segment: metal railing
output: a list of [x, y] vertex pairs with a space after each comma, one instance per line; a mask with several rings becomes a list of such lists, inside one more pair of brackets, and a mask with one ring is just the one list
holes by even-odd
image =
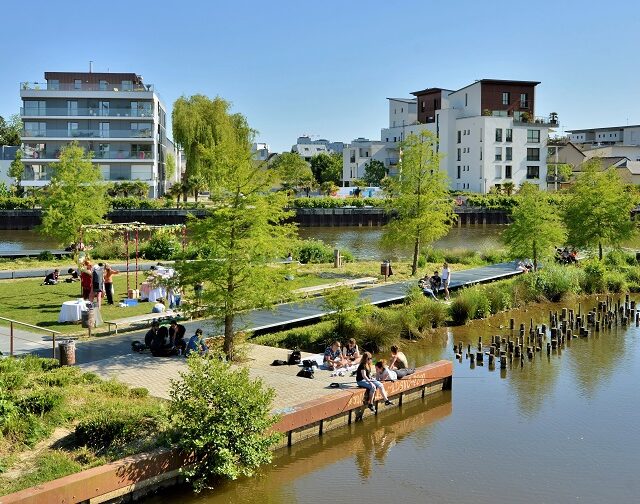
[[23, 130], [22, 134], [23, 138], [144, 138], [149, 139], [153, 138], [152, 128], [140, 130], [105, 130], [81, 129], [58, 129], [60, 130], [51, 129]]
[[20, 90], [53, 91], [94, 91], [117, 92], [153, 92], [155, 87], [151, 84], [141, 84], [128, 81], [119, 83], [94, 83], [82, 82], [78, 84], [74, 83], [35, 82], [20, 82]]
[[52, 338], [52, 358], [55, 358], [56, 336], [63, 335], [60, 332], [49, 329], [45, 329], [41, 327], [22, 322], [4, 317], [0, 317], [1, 321], [9, 322], [10, 356], [14, 356], [14, 324], [27, 327], [31, 329], [35, 329], [39, 331], [47, 334], [51, 334]]
[[[120, 150], [113, 150], [109, 151], [93, 151], [92, 159], [106, 160], [104, 159], [114, 160], [153, 160], [153, 153], [150, 151], [143, 151], [135, 152]], [[35, 160], [44, 159], [48, 160], [53, 159], [59, 159], [61, 151], [59, 150], [55, 150], [53, 151], [37, 151], [30, 153], [25, 152], [23, 156], [23, 160]]]
[[78, 116], [101, 117], [131, 117], [138, 118], [153, 119], [153, 112], [150, 108], [146, 109], [116, 108], [82, 107], [71, 108], [67, 107], [20, 107], [21, 116], [26, 117], [59, 116], [73, 117]]

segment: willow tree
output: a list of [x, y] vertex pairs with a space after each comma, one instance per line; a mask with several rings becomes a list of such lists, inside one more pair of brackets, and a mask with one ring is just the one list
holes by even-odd
[[631, 212], [634, 206], [633, 198], [627, 191], [615, 168], [601, 171], [601, 160], [594, 158], [583, 165], [575, 183], [571, 188], [565, 206], [565, 221], [568, 231], [568, 242], [577, 247], [598, 248], [599, 259], [603, 258], [603, 246], [617, 246], [632, 237], [635, 231], [635, 225], [631, 219]]
[[101, 223], [108, 210], [108, 203], [106, 197], [107, 186], [103, 183], [100, 171], [97, 165], [91, 162], [91, 154], [86, 152], [74, 141], [61, 149], [59, 162], [50, 165], [53, 171], [50, 184], [47, 188], [42, 204], [42, 223], [40, 227], [40, 231], [64, 244], [75, 243], [79, 240], [82, 225]]
[[188, 221], [188, 234], [203, 260], [179, 263], [178, 267], [184, 287], [202, 285], [200, 303], [207, 314], [224, 322], [224, 353], [233, 360], [235, 331], [242, 328], [236, 316], [246, 309], [270, 305], [281, 297], [285, 282], [281, 269], [272, 263], [285, 255], [295, 234], [295, 226], [283, 222], [292, 215], [285, 210], [286, 198], [284, 194], [271, 192], [274, 173], [256, 166], [252, 158], [250, 143], [254, 135], [243, 116], [229, 113], [230, 104], [216, 97], [217, 106], [222, 106], [224, 113], [209, 116], [210, 123], [203, 124], [202, 128], [217, 132], [216, 141], [210, 146], [201, 150], [199, 163], [210, 178], [210, 195], [213, 205], [204, 219]]
[[384, 240], [390, 243], [404, 243], [413, 245], [412, 275], [416, 275], [421, 247], [446, 235], [455, 219], [454, 202], [449, 193], [447, 175], [440, 167], [441, 156], [437, 151], [437, 137], [429, 131], [422, 131], [417, 135], [411, 133], [402, 144], [403, 155], [399, 174], [391, 179], [389, 191], [394, 196], [386, 201], [387, 209], [392, 217], [385, 229]]
[[503, 239], [508, 246], [512, 257], [522, 259], [532, 257], [534, 270], [537, 270], [539, 258], [552, 256], [555, 245], [563, 244], [566, 237], [566, 233], [556, 208], [552, 207], [544, 193], [536, 186], [525, 182], [516, 197], [518, 203], [511, 215], [512, 223], [503, 234]]
[[297, 153], [287, 153], [286, 152], [277, 156], [270, 168], [275, 171], [282, 189], [286, 191], [297, 191], [307, 188], [311, 189], [315, 183], [315, 179], [310, 165]]

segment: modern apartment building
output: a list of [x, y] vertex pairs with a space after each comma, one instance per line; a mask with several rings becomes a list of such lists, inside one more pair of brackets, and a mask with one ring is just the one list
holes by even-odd
[[389, 166], [390, 162], [388, 158], [390, 154], [386, 143], [381, 141], [373, 141], [361, 137], [354, 140], [349, 144], [345, 145], [343, 151], [343, 180], [347, 181], [364, 178], [365, 168], [368, 162], [372, 160], [377, 160], [385, 164], [385, 166]]
[[308, 136], [302, 136], [297, 139], [296, 144], [292, 146], [291, 152], [297, 153], [308, 162], [316, 155], [323, 153], [329, 154], [334, 153], [343, 153], [344, 142], [332, 142], [326, 139], [313, 140]]
[[[26, 186], [42, 186], [48, 184], [62, 147], [74, 140], [93, 154], [93, 162], [99, 165], [104, 179], [108, 181], [123, 181], [140, 180], [148, 183], [150, 196], [155, 197], [162, 195], [172, 180], [167, 180], [165, 167], [166, 155], [173, 150], [178, 165], [179, 157], [166, 134], [166, 107], [151, 84], [145, 84], [141, 76], [134, 73], [44, 72], [45, 83], [22, 82], [20, 93], [23, 103], [21, 114], [24, 125], [22, 140], [24, 153], [25, 175], [22, 183]], [[179, 177], [181, 171], [177, 168], [175, 177]]]
[[595, 157], [625, 157], [632, 161], [640, 161], [640, 125], [629, 125], [625, 126], [620, 126], [597, 128], [574, 130], [567, 131], [569, 141], [573, 143], [581, 149], [588, 158]]
[[[414, 99], [389, 98], [389, 126], [381, 130], [381, 141], [386, 144], [387, 154], [383, 156], [391, 174], [395, 171], [400, 160], [399, 145], [409, 134], [427, 130], [439, 137], [438, 150], [444, 154], [440, 167], [448, 173], [452, 189], [485, 193], [506, 183], [512, 183], [517, 186], [527, 181], [546, 189], [546, 146], [549, 130], [558, 125], [557, 115], [552, 113], [545, 117], [535, 116], [535, 89], [539, 82], [507, 80], [482, 79], [457, 90], [438, 88], [429, 88], [414, 92]], [[343, 172], [345, 183], [351, 179], [348, 164], [345, 159]]]

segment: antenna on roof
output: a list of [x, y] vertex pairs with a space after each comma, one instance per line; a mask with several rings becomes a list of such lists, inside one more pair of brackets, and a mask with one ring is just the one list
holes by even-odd
[[90, 60], [89, 63], [89, 73], [92, 73], [92, 68], [93, 60]]

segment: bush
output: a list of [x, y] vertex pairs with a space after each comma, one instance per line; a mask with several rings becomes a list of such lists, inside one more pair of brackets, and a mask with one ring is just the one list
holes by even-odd
[[280, 439], [280, 435], [269, 430], [278, 417], [271, 415], [271, 406], [275, 393], [272, 389], [264, 387], [261, 380], [251, 380], [247, 368], [237, 368], [216, 359], [203, 359], [195, 355], [188, 358], [188, 371], [179, 375], [182, 379], [171, 382], [171, 422], [179, 436], [177, 440], [178, 446], [185, 452], [194, 455], [194, 463], [182, 468], [183, 473], [198, 492], [205, 487], [211, 478], [226, 478], [235, 479], [241, 476], [251, 476], [260, 465], [271, 462], [272, 456], [271, 447]]
[[492, 315], [493, 314], [510, 309], [514, 306], [513, 283], [501, 282], [496, 284], [490, 284], [484, 287], [485, 293], [489, 301]]
[[8, 196], [10, 197], [0, 197], [0, 210], [10, 210], [29, 209], [33, 209], [36, 204], [35, 198], [31, 197], [24, 198], [18, 197]]
[[119, 197], [110, 199], [110, 206], [111, 210], [124, 210], [147, 209], [155, 209], [161, 207], [161, 203], [159, 200], [141, 199], [134, 197]]
[[470, 319], [485, 318], [491, 314], [491, 306], [489, 298], [482, 286], [473, 286], [462, 290], [451, 303], [449, 312], [452, 319], [456, 325], [466, 324]]
[[311, 263], [330, 263], [334, 261], [333, 249], [320, 240], [309, 239], [303, 241], [296, 251], [296, 255], [299, 261], [304, 264]]
[[522, 275], [518, 278], [518, 282], [525, 288], [525, 301], [540, 301], [547, 300], [555, 302], [562, 300], [566, 295], [573, 294], [577, 294], [583, 289], [584, 277], [582, 270], [573, 266], [548, 265], [548, 267], [533, 273]]
[[637, 265], [635, 254], [630, 253], [620, 250], [613, 250], [605, 255], [604, 260], [604, 264], [610, 267], [619, 268], [625, 266], [633, 266]]
[[24, 412], [42, 416], [61, 404], [63, 397], [61, 393], [55, 390], [47, 389], [38, 389], [19, 399], [17, 406]]
[[315, 198], [297, 198], [291, 201], [294, 208], [331, 208], [354, 207], [362, 208], [367, 206], [380, 207], [384, 206], [384, 200], [379, 198], [352, 198], [313, 197]]
[[38, 382], [46, 386], [53, 387], [64, 387], [73, 384], [80, 383], [82, 380], [82, 373], [79, 368], [68, 366], [56, 368], [44, 373], [42, 376], [38, 377]]
[[586, 262], [585, 263], [583, 268], [584, 274], [581, 284], [582, 289], [588, 294], [605, 292], [607, 287], [605, 280], [605, 269], [603, 264], [599, 260], [593, 259]]
[[626, 279], [624, 273], [619, 271], [610, 271], [606, 273], [604, 280], [607, 287], [607, 292], [618, 293], [628, 292], [628, 287]]
[[[105, 259], [105, 260], [117, 258], [126, 258], [126, 247], [123, 241], [114, 237], [113, 239], [97, 242], [91, 252], [92, 259]], [[130, 256], [135, 256], [135, 245], [133, 248], [130, 243]]]
[[449, 307], [449, 313], [454, 325], [464, 325], [472, 318], [475, 311], [475, 307], [469, 298], [457, 296], [452, 301]]
[[142, 246], [142, 254], [145, 259], [152, 260], [173, 260], [181, 250], [181, 244], [175, 236], [169, 233], [162, 233], [160, 232], [153, 235], [151, 239]]
[[364, 317], [358, 327], [356, 338], [361, 349], [376, 353], [386, 350], [400, 337], [401, 327], [399, 323], [398, 310], [391, 308], [383, 309], [379, 308], [375, 308], [368, 316]]
[[41, 261], [53, 261], [55, 258], [51, 252], [46, 250], [44, 250], [38, 254], [37, 258]]

